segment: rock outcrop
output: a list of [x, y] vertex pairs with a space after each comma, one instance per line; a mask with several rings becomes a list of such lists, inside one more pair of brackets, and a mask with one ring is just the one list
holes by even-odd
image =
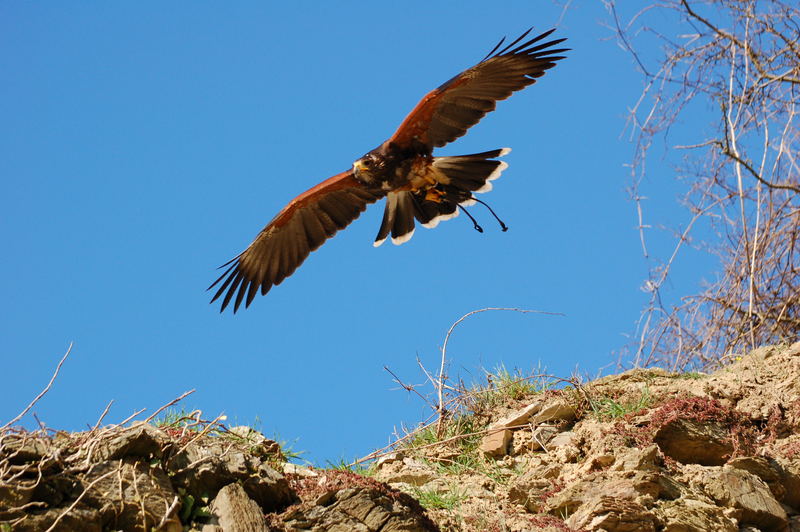
[[[800, 342], [789, 347], [761, 348], [712, 374], [672, 374], [659, 370], [635, 370], [593, 381], [576, 389], [555, 390], [508, 402], [503, 412], [484, 421], [486, 429], [474, 443], [462, 443], [459, 454], [451, 447], [412, 449], [395, 454], [391, 462], [379, 463], [375, 478], [424, 497], [458, 494], [457, 506], [434, 503], [430, 516], [445, 530], [576, 530], [617, 532], [630, 531], [800, 531], [800, 355]], [[422, 468], [439, 473], [430, 477], [420, 474]], [[407, 484], [409, 478], [424, 480]]]
[[246, 427], [225, 428], [216, 424], [156, 427], [142, 422], [72, 434], [47, 434], [8, 429], [0, 437], [0, 531], [192, 530], [206, 532], [255, 531], [354, 531], [375, 532], [457, 530], [478, 531], [764, 531], [800, 531], [800, 343], [792, 346], [761, 348], [712, 374], [672, 374], [659, 370], [635, 370], [582, 385], [507, 398], [505, 403], [447, 420], [447, 437], [410, 439], [373, 463], [366, 476], [347, 471], [315, 469], [286, 463], [277, 444]]

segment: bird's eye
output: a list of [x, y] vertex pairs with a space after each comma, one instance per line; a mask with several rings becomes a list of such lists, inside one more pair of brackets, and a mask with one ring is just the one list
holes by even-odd
[[367, 167], [371, 167], [372, 166], [372, 162], [370, 159], [366, 159], [362, 161], [363, 166]]

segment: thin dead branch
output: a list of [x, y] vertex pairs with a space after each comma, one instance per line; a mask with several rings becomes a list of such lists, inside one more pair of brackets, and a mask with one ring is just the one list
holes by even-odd
[[[759, 345], [791, 341], [800, 336], [800, 253], [796, 245], [800, 231], [800, 166], [795, 155], [800, 151], [800, 129], [796, 120], [800, 94], [799, 6], [775, 0], [661, 0], [634, 8], [617, 0], [604, 0], [620, 46], [633, 56], [644, 76], [645, 88], [628, 115], [634, 144], [630, 195], [637, 208], [637, 224], [644, 257], [653, 265], [643, 288], [650, 296], [638, 324], [636, 339], [628, 362], [636, 366], [660, 365], [675, 370], [718, 365], [732, 353], [747, 351]], [[685, 192], [680, 200], [692, 217], [687, 227], [674, 230], [676, 242], [665, 262], [646, 244], [653, 227], [643, 203], [648, 154], [655, 145], [663, 147]], [[676, 265], [686, 266], [685, 257], [689, 248], [713, 255], [719, 266], [694, 294], [680, 295], [666, 290]], [[672, 146], [664, 141], [679, 138]]]
[[49, 391], [58, 375], [62, 366], [71, 352], [74, 343], [70, 343], [69, 347], [59, 362], [50, 380], [46, 386], [29, 404], [21, 413], [1, 427], [0, 428], [0, 432], [1, 432], [13, 425], [23, 418], [44, 395]]
[[459, 324], [469, 317], [479, 313], [490, 311], [511, 311], [521, 313], [532, 313], [557, 316], [564, 316], [564, 314], [544, 311], [505, 307], [489, 307], [471, 311], [461, 317], [453, 323], [447, 332], [441, 350], [441, 359], [438, 379], [433, 383], [437, 390], [438, 399], [437, 408], [439, 419], [437, 431], [441, 437], [442, 424], [447, 414], [444, 398], [445, 383], [447, 380], [447, 376], [445, 372], [446, 366], [447, 345], [454, 330]]

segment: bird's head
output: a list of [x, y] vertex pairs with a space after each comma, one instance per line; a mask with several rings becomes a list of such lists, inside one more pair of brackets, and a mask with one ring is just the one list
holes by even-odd
[[383, 159], [372, 153], [368, 153], [353, 163], [353, 168], [356, 179], [364, 183], [374, 183], [381, 172], [383, 171], [384, 163]]

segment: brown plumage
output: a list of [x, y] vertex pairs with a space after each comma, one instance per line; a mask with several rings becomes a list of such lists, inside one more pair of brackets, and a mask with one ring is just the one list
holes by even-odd
[[404, 120], [394, 134], [385, 142], [356, 161], [351, 169], [330, 178], [292, 200], [259, 234], [246, 250], [224, 265], [225, 271], [208, 289], [217, 287], [212, 302], [222, 297], [221, 312], [233, 301], [235, 313], [243, 301], [248, 307], [260, 289], [263, 295], [294, 272], [311, 252], [358, 217], [368, 204], [387, 196], [385, 212], [375, 243], [379, 245], [391, 234], [394, 243], [399, 244], [408, 240], [414, 232], [415, 221], [432, 228], [442, 220], [457, 216], [459, 207], [479, 201], [472, 193], [491, 190], [491, 182], [507, 167], [506, 163], [492, 159], [508, 154], [507, 148], [464, 156], [432, 157], [432, 151], [462, 136], [485, 115], [495, 109], [497, 102], [532, 84], [559, 60], [567, 49], [554, 47], [565, 39], [552, 40], [540, 44], [554, 29], [526, 41], [529, 30], [501, 50], [504, 39], [479, 63], [454, 77], [426, 95]]

